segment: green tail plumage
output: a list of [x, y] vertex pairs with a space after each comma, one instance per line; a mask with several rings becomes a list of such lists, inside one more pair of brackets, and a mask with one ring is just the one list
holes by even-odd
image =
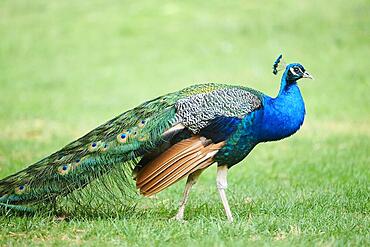
[[[142, 104], [138, 107], [126, 112], [102, 125], [79, 139], [69, 144], [59, 151], [47, 157], [23, 170], [0, 181], [0, 207], [4, 207], [27, 211], [31, 209], [21, 205], [45, 202], [54, 202], [56, 197], [64, 196], [78, 189], [82, 189], [92, 181], [110, 173], [116, 169], [125, 169], [131, 172], [138, 158], [148, 151], [153, 149], [161, 139], [161, 134], [170, 127], [175, 113], [172, 106], [176, 99], [176, 95], [170, 94]], [[126, 172], [120, 179], [127, 180], [130, 172]]]

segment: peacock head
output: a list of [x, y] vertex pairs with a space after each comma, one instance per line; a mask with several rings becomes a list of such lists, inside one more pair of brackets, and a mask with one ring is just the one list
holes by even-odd
[[302, 64], [296, 63], [292, 63], [285, 66], [285, 63], [281, 61], [282, 59], [282, 55], [280, 55], [275, 62], [273, 66], [273, 73], [276, 75], [278, 71], [283, 69], [285, 67], [285, 71], [283, 77], [286, 81], [291, 82], [295, 82], [300, 79], [303, 78], [313, 79], [313, 78], [305, 69]]
[[287, 65], [285, 73], [287, 81], [296, 81], [302, 78], [304, 78], [313, 79], [313, 78], [305, 69], [301, 64], [297, 63], [294, 63]]

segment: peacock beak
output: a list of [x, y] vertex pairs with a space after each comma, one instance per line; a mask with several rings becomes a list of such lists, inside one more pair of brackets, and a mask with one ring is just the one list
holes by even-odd
[[302, 77], [303, 78], [314, 79], [307, 71], [305, 71]]

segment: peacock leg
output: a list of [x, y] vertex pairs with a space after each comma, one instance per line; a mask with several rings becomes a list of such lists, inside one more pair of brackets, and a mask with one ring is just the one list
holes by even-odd
[[200, 170], [198, 170], [192, 173], [188, 176], [184, 191], [183, 198], [180, 204], [180, 206], [177, 214], [173, 218], [173, 219], [181, 221], [183, 220], [185, 207], [188, 199], [190, 190], [195, 183], [197, 182], [198, 178], [202, 172], [204, 170], [202, 169]]
[[233, 217], [229, 206], [225, 191], [227, 188], [227, 177], [228, 167], [225, 165], [221, 166], [218, 166], [217, 171], [217, 176], [216, 180], [217, 188], [219, 192], [225, 211], [229, 222], [231, 222], [233, 221]]

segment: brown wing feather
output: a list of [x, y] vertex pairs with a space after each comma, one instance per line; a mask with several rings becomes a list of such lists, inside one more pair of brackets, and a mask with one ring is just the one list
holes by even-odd
[[138, 173], [136, 179], [137, 186], [140, 187], [144, 186], [146, 184], [159, 174], [171, 166], [172, 162], [177, 161], [198, 151], [203, 147], [202, 141], [199, 138], [194, 137], [186, 139], [174, 145], [153, 160], [149, 163], [144, 166]]
[[161, 184], [163, 184], [164, 180], [168, 181], [172, 177], [176, 176], [178, 173], [183, 171], [189, 167], [194, 161], [197, 157], [197, 156], [196, 152], [195, 154], [190, 154], [187, 156], [177, 161], [175, 166], [174, 163], [171, 163], [169, 167], [161, 172], [154, 175], [151, 180], [147, 180], [146, 184], [139, 188], [143, 191], [150, 191], [153, 187], [157, 187]]
[[136, 185], [145, 196], [149, 196], [159, 192], [184, 177], [199, 169], [204, 169], [213, 163], [213, 157], [224, 144], [223, 142], [216, 144], [210, 144], [211, 141], [199, 136], [195, 136], [184, 140], [174, 145], [143, 167], [138, 173], [136, 179]]
[[178, 181], [182, 178], [193, 173], [190, 171], [195, 171], [198, 165], [203, 164], [207, 166], [211, 165], [214, 162], [211, 160], [207, 160], [206, 162], [202, 162], [202, 160], [198, 158], [199, 159], [193, 159], [187, 163], [184, 167], [178, 167], [178, 168], [175, 173], [171, 174], [171, 176], [167, 176], [167, 178], [163, 180], [159, 183], [147, 190], [144, 195], [149, 196], [157, 193], [168, 187]]

